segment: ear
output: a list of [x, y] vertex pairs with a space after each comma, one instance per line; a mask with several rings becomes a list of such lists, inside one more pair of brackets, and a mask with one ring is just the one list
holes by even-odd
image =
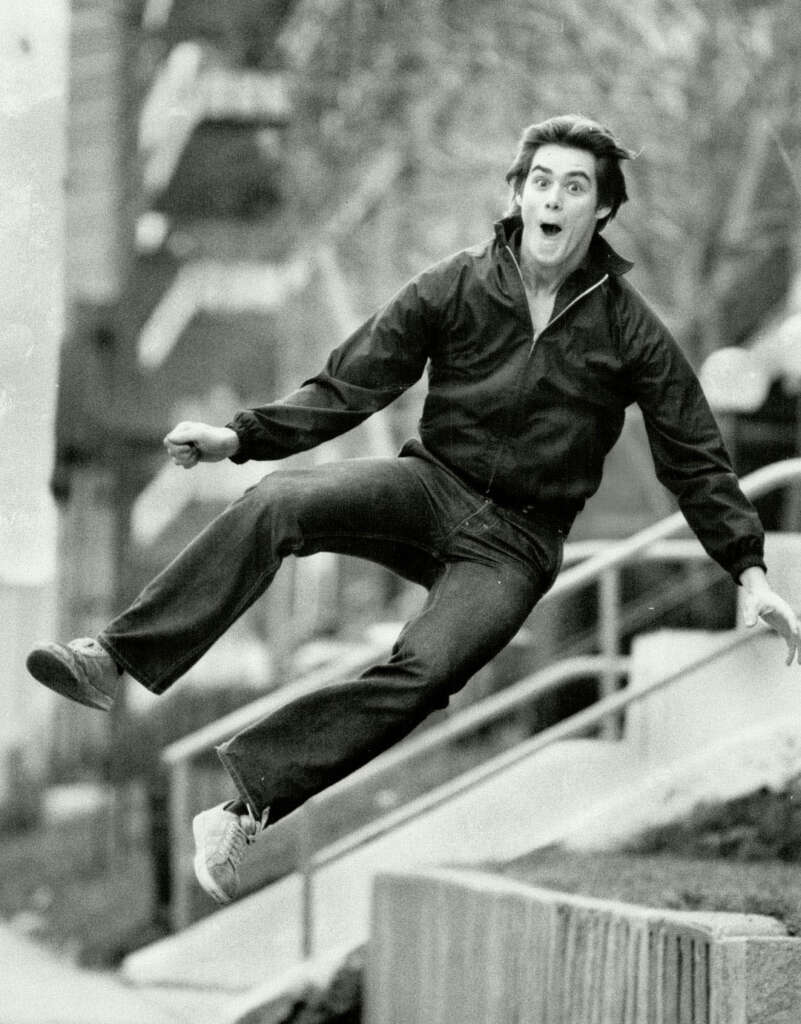
[[607, 216], [611, 213], [611, 206], [607, 205], [597, 207], [595, 214], [596, 220], [600, 220]]

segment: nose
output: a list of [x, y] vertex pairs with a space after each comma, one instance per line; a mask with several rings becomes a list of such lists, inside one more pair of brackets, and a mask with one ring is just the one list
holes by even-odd
[[553, 183], [545, 198], [545, 204], [548, 209], [560, 209], [562, 204], [560, 191], [557, 183]]

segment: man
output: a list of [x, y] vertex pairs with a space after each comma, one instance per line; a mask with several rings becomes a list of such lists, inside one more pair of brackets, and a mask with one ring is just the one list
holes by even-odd
[[330, 356], [323, 371], [281, 401], [241, 412], [225, 428], [184, 421], [168, 434], [164, 444], [176, 464], [190, 470], [201, 461], [275, 459], [298, 452], [344, 432], [393, 400], [429, 370], [419, 438], [406, 444], [397, 458], [355, 460], [268, 475], [208, 526], [97, 639], [39, 645], [27, 659], [34, 677], [72, 699], [94, 707], [110, 708], [123, 670], [158, 694], [176, 680], [269, 584], [283, 557], [326, 550], [370, 558], [429, 588], [423, 608], [402, 630], [388, 661], [356, 678], [290, 703], [221, 746], [218, 751], [238, 790], [238, 799], [195, 818], [196, 876], [219, 903], [233, 898], [246, 843], [268, 822], [276, 821], [401, 738], [460, 687], [513, 637], [559, 572], [563, 541], [577, 513], [600, 483], [604, 457], [620, 434], [626, 406], [636, 401], [642, 409], [659, 478], [671, 490], [707, 551], [744, 588], [747, 623], [764, 618], [787, 642], [788, 664], [801, 653], [798, 619], [765, 579], [762, 526], [739, 486], [696, 378], [672, 337], [623, 277], [630, 267], [599, 234], [627, 197], [621, 161], [629, 156], [605, 127], [568, 115], [528, 127], [507, 177], [513, 192], [512, 210], [489, 241], [444, 260], [416, 277]]

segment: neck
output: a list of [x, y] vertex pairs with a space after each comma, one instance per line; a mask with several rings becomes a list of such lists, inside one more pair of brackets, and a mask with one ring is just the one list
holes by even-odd
[[520, 269], [526, 289], [536, 293], [555, 295], [568, 276], [571, 271], [565, 271], [564, 267], [542, 267], [530, 258], [523, 247], [521, 248], [520, 259]]

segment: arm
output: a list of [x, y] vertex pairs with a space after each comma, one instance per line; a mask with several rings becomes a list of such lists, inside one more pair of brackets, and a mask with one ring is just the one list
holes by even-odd
[[440, 275], [435, 267], [407, 284], [395, 297], [358, 328], [341, 346], [332, 352], [321, 372], [303, 383], [300, 388], [284, 398], [262, 406], [240, 411], [225, 428], [187, 421], [178, 424], [164, 439], [165, 447], [176, 465], [189, 469], [201, 462], [213, 462], [228, 458], [239, 464], [250, 459], [275, 460], [313, 447], [351, 429], [398, 397], [421, 376], [436, 327]]
[[437, 329], [442, 274], [435, 268], [410, 282], [391, 300], [364, 323], [339, 347], [331, 353], [322, 371], [302, 384], [300, 388], [281, 400], [239, 412], [227, 426], [237, 435], [239, 448], [231, 458], [236, 463], [251, 459], [277, 459], [308, 449], [348, 431], [393, 401], [418, 380], [422, 373]]
[[801, 624], [790, 606], [768, 584], [763, 556], [764, 532], [757, 513], [740, 488], [713, 417], [696, 377], [671, 335], [643, 303], [630, 303], [621, 319], [621, 333], [631, 365], [631, 378], [635, 397], [643, 411], [658, 478], [675, 494], [689, 523], [709, 554], [719, 562], [743, 589], [742, 607], [746, 626], [753, 627], [760, 617], [785, 640], [788, 666], [796, 658], [801, 665]]
[[756, 510], [741, 489], [716, 423], [696, 376], [678, 345], [664, 326], [633, 289], [627, 286], [621, 297], [620, 324], [621, 345], [628, 371], [632, 397], [641, 407], [658, 480], [674, 494], [687, 521], [709, 555], [738, 582], [743, 571], [753, 566], [764, 570], [764, 531]]

